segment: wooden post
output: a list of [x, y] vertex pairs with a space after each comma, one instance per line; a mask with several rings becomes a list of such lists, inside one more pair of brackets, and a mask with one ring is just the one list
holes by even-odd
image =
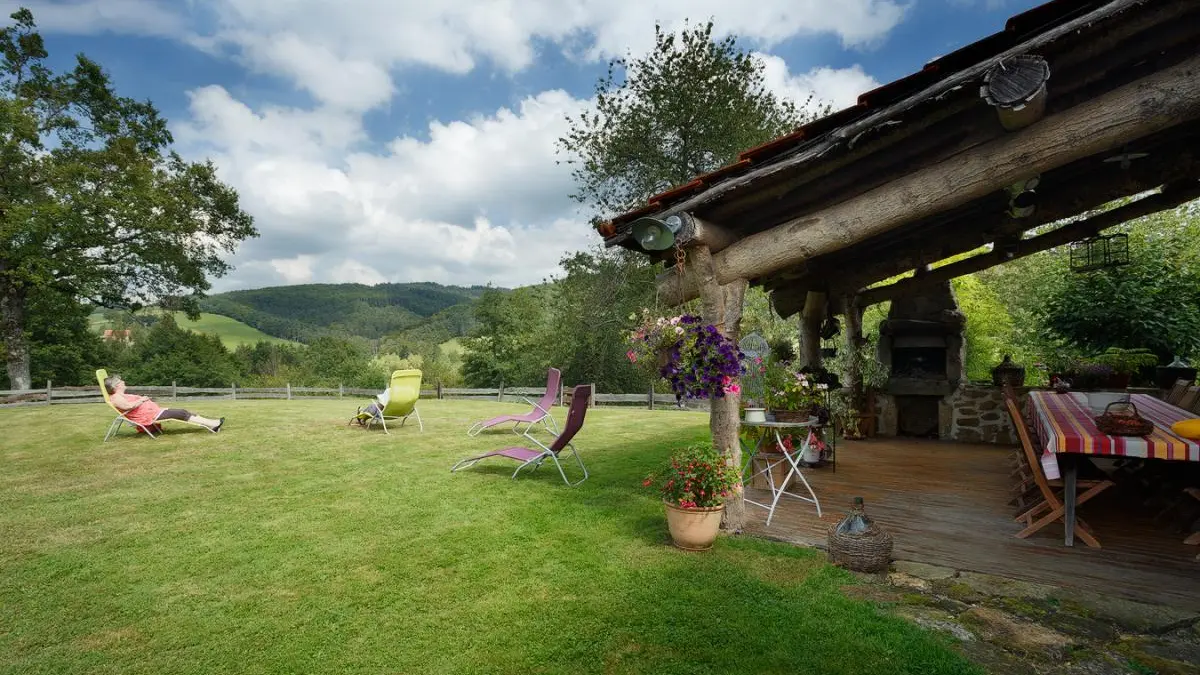
[[817, 367], [821, 366], [820, 345], [821, 337], [820, 333], [822, 324], [827, 314], [827, 298], [825, 293], [809, 290], [800, 322], [799, 342], [800, 346], [798, 358], [800, 367]]
[[[712, 254], [705, 246], [688, 249], [687, 269], [689, 274], [696, 274], [702, 303], [702, 317], [705, 322], [715, 325], [722, 334], [735, 342], [739, 339], [744, 299], [747, 283], [744, 279], [722, 285], [717, 283], [714, 272]], [[728, 468], [740, 473], [742, 463], [740, 439], [740, 394], [726, 394], [723, 398], [710, 398], [710, 430], [714, 447], [725, 457]], [[723, 527], [730, 532], [740, 532], [745, 526], [745, 508], [743, 487], [739, 485], [733, 497], [727, 500]]]
[[855, 295], [843, 299], [843, 303], [845, 322], [845, 347], [847, 351], [846, 370], [847, 385], [851, 391], [851, 404], [859, 414], [865, 413], [863, 406], [865, 399], [863, 388], [862, 369], [859, 349], [863, 343], [862, 332], [862, 310]]
[[287, 401], [292, 399], [292, 395], [290, 383], [286, 383], [286, 397]]
[[236, 400], [236, 385], [235, 383], [231, 383], [231, 398], [232, 400]]
[[52, 405], [52, 382], [49, 380], [47, 380], [46, 390], [47, 396], [47, 405]]
[[497, 401], [502, 403], [503, 399], [504, 389], [504, 384], [503, 379], [499, 385], [498, 392]]
[[560, 381], [559, 404], [560, 408], [565, 406], [565, 388], [566, 390], [565, 384]]
[[339, 399], [343, 398], [344, 392], [344, 385], [341, 383], [339, 383], [338, 392], [338, 397]]
[[172, 382], [172, 400], [178, 400], [177, 391], [177, 383], [174, 379]]
[[590, 407], [597, 407], [598, 404], [596, 400], [596, 386], [593, 382], [590, 386], [591, 397], [590, 398]]
[[648, 410], [654, 410], [655, 402], [655, 391], [653, 382], [649, 385], [648, 404]]

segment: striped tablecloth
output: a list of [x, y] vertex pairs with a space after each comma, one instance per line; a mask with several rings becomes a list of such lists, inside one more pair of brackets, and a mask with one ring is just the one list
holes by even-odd
[[1169, 429], [1174, 422], [1197, 417], [1194, 413], [1173, 406], [1151, 396], [1140, 394], [1131, 395], [1131, 399], [1141, 415], [1155, 424], [1154, 432], [1145, 437], [1122, 437], [1103, 434], [1097, 429], [1094, 419], [1097, 414], [1088, 407], [1086, 395], [1078, 393], [1063, 394], [1041, 391], [1034, 391], [1029, 393], [1029, 404], [1032, 410], [1040, 446], [1044, 454], [1043, 463], [1049, 477], [1057, 478], [1057, 462], [1052, 460], [1056, 453], [1073, 453], [1189, 461], [1200, 461], [1200, 443], [1173, 434]]

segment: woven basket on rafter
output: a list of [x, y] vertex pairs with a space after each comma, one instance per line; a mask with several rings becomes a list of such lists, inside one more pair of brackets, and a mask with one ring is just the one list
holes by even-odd
[[853, 571], [866, 572], [880, 572], [888, 569], [893, 548], [893, 541], [890, 534], [882, 530], [872, 522], [867, 530], [858, 534], [836, 533], [837, 524], [832, 525], [828, 531], [828, 554], [830, 563]]

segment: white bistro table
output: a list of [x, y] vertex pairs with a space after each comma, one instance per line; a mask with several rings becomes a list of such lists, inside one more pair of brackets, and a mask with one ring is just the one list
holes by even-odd
[[[772, 499], [769, 505], [745, 499], [746, 503], [768, 509], [766, 525], [769, 526], [777, 505], [782, 496], [786, 495], [815, 505], [818, 517], [821, 517], [821, 510], [817, 496], [806, 479], [798, 463], [798, 458], [808, 453], [810, 435], [806, 434], [802, 445], [791, 453], [782, 452], [783, 459], [765, 462], [766, 466], [748, 477], [745, 475], [752, 465], [753, 459], [759, 452], [768, 436], [773, 435], [779, 447], [784, 448], [780, 432], [784, 429], [803, 429], [808, 430], [820, 424], [815, 416], [804, 422], [741, 422], [744, 427], [764, 428], [772, 433], [762, 433], [754, 449], [748, 456], [742, 470], [744, 486], [752, 476], [765, 474], [772, 494]], [[808, 497], [784, 490], [793, 476], [797, 476], [808, 492]], [[776, 485], [771, 469], [786, 461], [791, 467], [780, 485]]]

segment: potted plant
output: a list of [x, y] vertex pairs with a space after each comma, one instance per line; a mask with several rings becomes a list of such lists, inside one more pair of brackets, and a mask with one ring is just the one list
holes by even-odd
[[1094, 362], [1108, 366], [1113, 370], [1113, 375], [1108, 385], [1117, 389], [1126, 389], [1129, 385], [1132, 377], [1140, 368], [1155, 366], [1158, 362], [1158, 357], [1147, 349], [1142, 348], [1126, 349], [1111, 347], [1104, 352], [1093, 357]]
[[768, 407], [774, 414], [776, 421], [787, 422], [801, 422], [819, 413], [818, 406], [823, 408], [825, 394], [829, 389], [829, 385], [818, 381], [812, 373], [792, 370], [789, 363], [778, 363], [767, 367], [766, 398]]
[[741, 389], [736, 379], [741, 375], [741, 355], [736, 345], [711, 324], [705, 324], [699, 316], [683, 315], [671, 317], [653, 317], [644, 309], [641, 322], [628, 336], [630, 347], [626, 355], [632, 363], [654, 363], [654, 373], [666, 380], [678, 399], [721, 398], [730, 393], [740, 393]]
[[718, 534], [726, 500], [739, 486], [738, 474], [711, 445], [693, 445], [679, 449], [673, 453], [667, 466], [644, 479], [643, 486], [657, 488], [663, 500], [670, 533], [675, 546], [688, 550], [706, 550], [711, 548]]

